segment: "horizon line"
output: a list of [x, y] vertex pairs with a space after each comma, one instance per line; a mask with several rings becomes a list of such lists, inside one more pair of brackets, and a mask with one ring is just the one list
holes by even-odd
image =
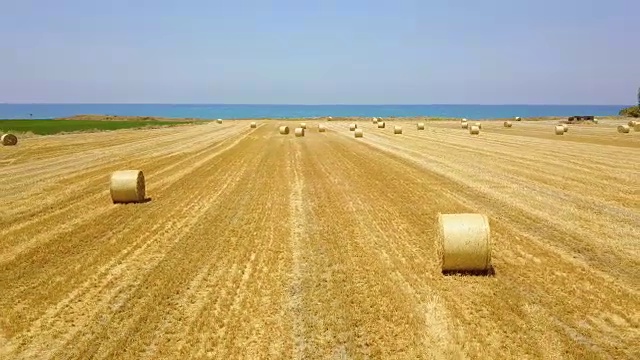
[[463, 103], [443, 103], [421, 104], [328, 104], [305, 104], [275, 103], [156, 103], [150, 102], [130, 103], [110, 102], [100, 103], [88, 102], [84, 103], [64, 102], [0, 102], [0, 105], [187, 105], [191, 106], [195, 105], [200, 106], [230, 106], [228, 105], [237, 106], [635, 106], [626, 104], [533, 104], [507, 103], [485, 104]]

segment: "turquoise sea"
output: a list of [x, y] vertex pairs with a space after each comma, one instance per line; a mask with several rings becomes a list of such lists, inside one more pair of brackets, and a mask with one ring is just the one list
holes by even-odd
[[229, 105], [219, 104], [102, 104], [0, 104], [0, 119], [47, 119], [84, 114], [92, 114], [165, 117], [176, 118], [242, 119], [251, 118], [292, 118], [334, 116], [396, 117], [415, 116], [450, 117], [464, 117], [469, 119], [521, 117], [562, 116], [584, 115], [605, 116], [617, 115], [619, 110], [629, 105], [247, 105], [233, 104]]

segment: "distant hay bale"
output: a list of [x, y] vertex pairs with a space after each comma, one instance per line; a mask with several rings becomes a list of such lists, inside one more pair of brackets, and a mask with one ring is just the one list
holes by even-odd
[[509, 128], [512, 127], [512, 123], [509, 121], [504, 121], [504, 127], [505, 127]]
[[630, 127], [635, 127], [638, 123], [638, 122], [634, 120], [630, 120], [627, 125]]
[[333, 117], [332, 119], [332, 116], [329, 116], [327, 119], [327, 121], [332, 121]]
[[357, 124], [353, 123], [349, 125], [349, 130], [351, 131], [355, 131], [357, 128]]
[[5, 134], [0, 137], [0, 140], [3, 146], [13, 146], [17, 144], [18, 140], [18, 138], [13, 134]]
[[462, 124], [463, 123], [466, 123], [468, 121], [466, 120], [468, 119], [465, 118], [461, 119]]
[[380, 121], [377, 123], [377, 127], [380, 128], [385, 128], [385, 123], [384, 121]]
[[521, 121], [521, 117], [515, 117], [515, 121]]
[[465, 122], [461, 124], [462, 129], [468, 129], [469, 125], [467, 122]]
[[354, 137], [357, 138], [362, 138], [363, 136], [363, 130], [361, 129], [356, 129], [354, 133]]
[[555, 128], [555, 134], [558, 135], [563, 135], [565, 131], [563, 126], [561, 125], [556, 125]]
[[472, 135], [478, 135], [480, 131], [480, 128], [476, 125], [474, 125], [469, 128], [469, 133]]
[[402, 134], [402, 127], [398, 126], [394, 126], [394, 134]]
[[600, 121], [596, 118], [594, 118], [593, 122], [594, 124], [598, 124], [599, 122]]
[[301, 137], [305, 136], [305, 129], [303, 128], [296, 128], [295, 131], [295, 137]]
[[318, 124], [318, 131], [321, 132], [326, 132], [326, 127], [322, 124]]
[[251, 122], [250, 127], [252, 128], [256, 128], [257, 126], [256, 122]]
[[425, 124], [423, 123], [418, 123], [417, 126], [417, 130], [424, 130], [425, 128]]
[[285, 135], [289, 134], [289, 127], [287, 126], [280, 126], [279, 129], [279, 133]]
[[215, 121], [219, 124], [222, 124], [222, 119], [218, 119]]
[[305, 129], [307, 128], [307, 124], [305, 123], [300, 123], [300, 128]]
[[461, 213], [462, 214], [438, 214], [437, 218], [438, 226], [438, 233], [437, 246], [442, 272], [487, 272], [492, 269], [491, 260], [491, 238], [489, 221], [487, 216], [483, 214], [479, 214]]
[[[630, 126], [628, 125], [621, 125], [617, 127], [617, 131], [620, 133], [629, 133], [630, 131]], [[634, 127], [635, 129], [635, 126]]]
[[563, 131], [566, 132], [570, 131], [569, 130], [569, 128], [567, 124], [562, 124], [561, 126], [563, 127]]
[[377, 124], [378, 122], [378, 120], [375, 116], [373, 119], [372, 117], [372, 122], [373, 124]]
[[480, 129], [482, 129], [482, 124], [479, 122], [477, 122], [473, 125], [476, 126]]
[[143, 172], [139, 170], [124, 170], [113, 172], [110, 179], [110, 192], [113, 203], [130, 203], [143, 202], [145, 199], [145, 178]]

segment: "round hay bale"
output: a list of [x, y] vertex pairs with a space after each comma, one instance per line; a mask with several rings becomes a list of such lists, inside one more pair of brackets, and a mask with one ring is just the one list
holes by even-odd
[[307, 127], [306, 123], [300, 123], [300, 128], [304, 129], [308, 128]]
[[561, 125], [556, 125], [555, 128], [555, 134], [558, 135], [563, 135], [565, 131], [563, 126]]
[[252, 128], [256, 128], [257, 126], [256, 122], [251, 122], [250, 127]]
[[417, 126], [417, 130], [424, 130], [425, 128], [425, 124], [423, 123], [418, 123]]
[[521, 121], [521, 117], [515, 117], [515, 121]]
[[505, 121], [504, 123], [504, 127], [510, 128], [511, 126], [512, 128], [512, 123], [509, 121]]
[[487, 272], [492, 268], [491, 263], [491, 240], [489, 220], [485, 214], [476, 214], [462, 213], [460, 214], [438, 214], [438, 249], [442, 272]]
[[319, 124], [318, 127], [318, 131], [321, 132], [326, 132], [326, 128], [323, 124]]
[[330, 116], [327, 118], [327, 121], [332, 121], [333, 118]]
[[634, 120], [630, 120], [627, 125], [630, 127], [635, 127], [638, 122]]
[[480, 131], [480, 128], [478, 126], [474, 125], [470, 127], [469, 128], [469, 133], [472, 135], [478, 135]]
[[565, 132], [568, 132], [569, 130], [569, 126], [566, 124], [562, 124], [563, 128], [564, 133]]
[[468, 119], [465, 118], [461, 119], [462, 124], [463, 123], [466, 123], [468, 121], [466, 120]]
[[599, 122], [600, 121], [596, 118], [594, 118], [593, 122], [594, 124], [598, 124]]
[[467, 122], [465, 122], [461, 124], [462, 129], [468, 129], [469, 125]]
[[305, 134], [305, 129], [303, 128], [296, 128], [295, 131], [295, 137], [303, 137]]
[[285, 135], [289, 134], [289, 127], [287, 126], [280, 126], [279, 129], [279, 133]]
[[356, 129], [354, 133], [354, 137], [357, 138], [362, 138], [363, 136], [363, 130], [361, 129]]
[[13, 146], [17, 144], [18, 140], [18, 138], [13, 134], [5, 134], [0, 137], [0, 140], [3, 146]]
[[402, 134], [402, 127], [398, 126], [394, 126], [394, 134]]
[[377, 124], [378, 122], [378, 120], [375, 116], [373, 119], [372, 117], [372, 122], [373, 124]]
[[351, 131], [355, 131], [357, 128], [357, 124], [353, 123], [349, 125], [349, 130]]
[[628, 133], [630, 132], [630, 128], [629, 125], [621, 125], [617, 127], [617, 131], [620, 133]]
[[476, 126], [480, 129], [482, 129], [482, 124], [479, 122], [477, 122], [473, 125]]
[[113, 172], [110, 179], [110, 192], [113, 203], [132, 203], [143, 202], [145, 199], [145, 178], [143, 172], [139, 170], [124, 170]]
[[215, 121], [219, 124], [222, 124], [222, 119], [218, 119]]
[[385, 122], [383, 121], [379, 121], [377, 125], [379, 129], [380, 128], [385, 128]]

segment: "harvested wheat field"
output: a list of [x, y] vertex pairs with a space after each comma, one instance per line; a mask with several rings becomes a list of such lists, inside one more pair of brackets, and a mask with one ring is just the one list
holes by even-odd
[[[639, 359], [640, 347], [640, 132], [618, 133], [616, 121], [574, 125], [562, 136], [554, 135], [554, 122], [515, 122], [507, 129], [500, 120], [484, 122], [480, 135], [470, 135], [457, 121], [425, 122], [425, 130], [418, 131], [415, 122], [387, 119], [389, 127], [379, 128], [368, 119], [356, 122], [367, 136], [356, 140], [345, 121], [305, 121], [312, 130], [322, 123], [327, 132], [308, 131], [303, 138], [279, 134], [279, 125], [298, 126], [299, 121], [260, 121], [254, 129], [247, 120], [168, 128], [27, 137], [14, 146], [0, 148], [0, 359], [256, 359]], [[436, 242], [438, 214], [477, 213], [488, 216], [491, 229], [493, 276], [442, 275]], [[149, 202], [133, 204], [112, 204], [108, 181], [114, 170], [143, 170]], [[405, 127], [402, 136], [394, 135], [394, 126]]]

